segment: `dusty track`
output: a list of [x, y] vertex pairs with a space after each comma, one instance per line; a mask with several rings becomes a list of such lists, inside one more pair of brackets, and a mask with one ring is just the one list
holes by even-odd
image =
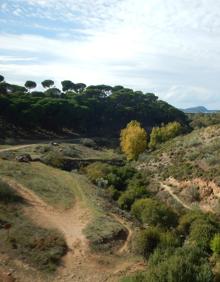
[[133, 232], [131, 228], [130, 227], [129, 223], [127, 222], [123, 219], [117, 215], [112, 213], [110, 215], [115, 218], [116, 222], [117, 221], [126, 228], [127, 232], [128, 232], [127, 237], [125, 241], [118, 251], [117, 250], [117, 254], [121, 254], [127, 252], [128, 252], [129, 248], [129, 244], [131, 240]]
[[32, 218], [36, 223], [42, 226], [47, 227], [55, 228], [62, 232], [66, 240], [69, 249], [75, 249], [76, 246], [80, 246], [80, 251], [86, 251], [87, 245], [86, 239], [82, 232], [83, 229], [89, 221], [88, 210], [84, 207], [80, 201], [76, 201], [74, 207], [65, 211], [56, 210], [52, 207], [47, 204], [34, 193], [22, 185], [13, 180], [5, 177], [2, 179], [6, 182], [22, 196], [28, 205], [26, 205], [24, 209], [26, 214]]
[[6, 148], [0, 149], [0, 152], [13, 151], [25, 148], [30, 147], [34, 145], [37, 145], [35, 144], [25, 144], [27, 145], [22, 145], [12, 146], [8, 148]]
[[171, 197], [172, 197], [185, 208], [191, 210], [192, 208], [181, 200], [178, 196], [173, 193], [172, 189], [173, 188], [161, 182], [160, 183], [161, 187], [167, 192], [169, 193]]
[[[66, 240], [69, 250], [57, 272], [57, 276], [53, 278], [54, 282], [102, 282], [106, 281], [111, 282], [116, 282], [123, 275], [141, 270], [146, 266], [142, 263], [144, 262], [131, 260], [124, 256], [128, 251], [129, 242], [130, 242], [132, 234], [132, 230], [129, 223], [125, 220], [114, 214], [110, 214], [129, 231], [127, 239], [117, 252], [114, 254], [95, 254], [90, 251], [88, 247], [88, 243], [83, 233], [83, 230], [91, 218], [90, 212], [83, 204], [80, 200], [76, 200], [75, 205], [71, 209], [64, 211], [55, 209], [46, 203], [34, 193], [24, 186], [12, 179], [7, 177], [1, 178], [20, 194], [26, 202], [24, 208], [24, 212], [35, 222], [41, 226], [47, 228], [55, 228], [61, 232], [62, 232]], [[28, 278], [22, 277], [22, 280], [16, 280], [22, 282], [29, 282], [30, 277]], [[48, 282], [52, 280], [37, 280], [33, 277], [33, 281]]]

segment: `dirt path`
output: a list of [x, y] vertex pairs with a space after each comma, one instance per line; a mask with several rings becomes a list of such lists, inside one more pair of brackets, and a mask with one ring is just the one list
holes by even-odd
[[117, 254], [121, 254], [127, 252], [128, 252], [129, 246], [129, 244], [131, 240], [133, 232], [128, 223], [123, 219], [117, 215], [112, 213], [110, 215], [115, 218], [115, 220], [125, 227], [127, 229], [128, 233], [127, 237], [124, 243], [117, 252]]
[[42, 226], [47, 227], [55, 228], [62, 232], [69, 248], [71, 250], [77, 251], [81, 253], [87, 251], [87, 242], [82, 232], [89, 220], [89, 215], [88, 210], [84, 207], [80, 201], [76, 201], [74, 207], [65, 211], [56, 210], [52, 207], [47, 204], [40, 198], [34, 193], [27, 188], [13, 180], [5, 177], [2, 179], [6, 182], [14, 189], [24, 198], [28, 205], [24, 209], [25, 213], [30, 217], [38, 224]]
[[6, 148], [0, 149], [0, 152], [13, 151], [25, 148], [30, 147], [36, 144], [25, 144], [27, 145], [22, 145], [12, 146], [8, 148]]
[[173, 193], [172, 188], [172, 187], [165, 184], [161, 182], [160, 183], [161, 187], [167, 192], [169, 193], [171, 197], [172, 197], [185, 208], [191, 210], [192, 210], [192, 208], [181, 200], [178, 196]]
[[[1, 178], [20, 194], [25, 200], [27, 204], [24, 207], [24, 212], [35, 222], [41, 226], [47, 228], [55, 228], [61, 232], [62, 232], [66, 240], [69, 250], [67, 254], [63, 259], [62, 264], [58, 269], [56, 275], [53, 279], [54, 282], [102, 282], [106, 281], [111, 282], [117, 282], [122, 275], [145, 269], [145, 264], [141, 261], [133, 260], [133, 257], [123, 256], [127, 253], [132, 234], [132, 230], [129, 225], [125, 220], [114, 214], [111, 215], [128, 230], [128, 235], [127, 239], [118, 251], [114, 254], [93, 253], [89, 250], [88, 243], [83, 233], [83, 230], [91, 218], [90, 211], [85, 207], [81, 201], [77, 200], [73, 208], [65, 211], [57, 210], [47, 204], [33, 192], [24, 186], [12, 179], [7, 177]], [[29, 282], [31, 277], [27, 278], [23, 277], [22, 282]], [[38, 281], [33, 277], [33, 281]], [[42, 282], [50, 282], [48, 281], [44, 281], [38, 280]]]

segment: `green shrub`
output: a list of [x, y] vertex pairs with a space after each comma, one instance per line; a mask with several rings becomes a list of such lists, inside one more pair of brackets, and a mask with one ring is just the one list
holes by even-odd
[[213, 237], [216, 232], [217, 231], [215, 226], [214, 226], [210, 223], [198, 220], [193, 222], [190, 228], [189, 238], [189, 242], [194, 245], [199, 247], [200, 248], [205, 250], [210, 251], [210, 241]]
[[120, 282], [141, 282], [145, 281], [144, 273], [138, 273], [130, 277], [125, 277], [120, 280]]
[[175, 250], [168, 250], [164, 252], [158, 249], [150, 257], [148, 264], [147, 271], [143, 273], [130, 277], [130, 280], [126, 279], [121, 281], [129, 281], [134, 282], [138, 281], [145, 282], [214, 282], [214, 276], [211, 267], [208, 262], [208, 260], [204, 257], [204, 253], [200, 250], [196, 248], [179, 248]]
[[85, 171], [87, 175], [92, 182], [96, 183], [97, 179], [102, 178], [106, 178], [106, 177], [111, 170], [112, 167], [108, 164], [99, 162], [96, 162], [89, 165], [85, 168]]
[[181, 241], [179, 237], [174, 232], [170, 231], [165, 231], [167, 232], [162, 232], [160, 238], [160, 242], [159, 247], [164, 250], [165, 249], [173, 248], [177, 247], [181, 245]]
[[130, 209], [135, 200], [139, 198], [148, 196], [149, 194], [146, 188], [147, 187], [141, 186], [131, 186], [129, 185], [127, 190], [121, 194], [121, 195], [118, 200], [118, 205], [119, 203], [120, 208], [127, 210], [131, 210]]
[[83, 138], [81, 139], [80, 140], [80, 144], [81, 144], [88, 147], [93, 148], [97, 148], [97, 144], [96, 143], [93, 139], [87, 138]]
[[191, 225], [196, 221], [205, 222], [211, 223], [212, 225], [216, 226], [217, 222], [217, 221], [214, 215], [210, 214], [205, 214], [200, 211], [189, 211], [180, 217], [179, 221], [178, 230], [182, 235], [186, 236], [189, 234]]
[[121, 192], [114, 188], [115, 187], [111, 185], [111, 186], [108, 187], [107, 192], [108, 196], [112, 199], [116, 201], [118, 200], [121, 194]]
[[50, 151], [41, 158], [42, 162], [50, 166], [62, 169], [64, 166], [64, 159], [62, 155], [63, 154], [61, 154], [57, 152]]
[[23, 198], [18, 195], [16, 191], [12, 189], [9, 185], [5, 183], [1, 180], [0, 181], [0, 202], [7, 204], [12, 203], [16, 203], [23, 202]]
[[133, 247], [134, 252], [146, 258], [156, 249], [159, 244], [161, 239], [160, 236], [161, 230], [155, 227], [150, 227], [145, 230], [139, 231], [134, 238]]
[[215, 234], [214, 238], [212, 239], [210, 243], [210, 247], [214, 254], [220, 255], [220, 234], [218, 233], [219, 234]]
[[140, 222], [142, 219], [142, 212], [145, 207], [148, 204], [149, 200], [148, 198], [143, 198], [145, 199], [140, 199], [134, 202], [133, 206], [132, 204], [131, 212]]
[[110, 172], [106, 177], [109, 183], [109, 185], [113, 185], [116, 189], [122, 191], [126, 189], [129, 182], [131, 178], [135, 175], [136, 171], [136, 170], [128, 165], [126, 165], [121, 167], [113, 166]]
[[138, 218], [142, 223], [146, 223], [150, 225], [158, 226], [162, 226], [168, 228], [177, 224], [177, 216], [171, 209], [167, 207], [162, 203], [158, 201], [153, 199], [147, 198], [148, 199], [144, 199], [136, 200], [132, 207], [132, 214]]
[[102, 215], [95, 219], [87, 225], [84, 231], [86, 236], [90, 243], [91, 248], [97, 251], [105, 250], [109, 250], [122, 240], [126, 239], [127, 235], [127, 230], [119, 223], [112, 218], [107, 216]]

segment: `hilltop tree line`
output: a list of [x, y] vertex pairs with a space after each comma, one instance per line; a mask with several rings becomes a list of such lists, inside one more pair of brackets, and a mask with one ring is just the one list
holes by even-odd
[[134, 120], [138, 120], [147, 131], [154, 126], [158, 126], [162, 124], [177, 121], [184, 126], [188, 124], [188, 120], [185, 114], [179, 110], [165, 102], [158, 99], [158, 97], [151, 93], [144, 93], [141, 91], [136, 91], [119, 85], [114, 87], [107, 85], [93, 85], [87, 86], [83, 83], [74, 83], [68, 79], [61, 82], [62, 90], [55, 87], [54, 81], [49, 79], [42, 81], [43, 91], [32, 91], [38, 85], [33, 81], [26, 81], [24, 86], [7, 83], [2, 75], [0, 78], [0, 117], [4, 120], [27, 129], [41, 128], [58, 132], [66, 128], [82, 134], [93, 135], [106, 135], [117, 136], [122, 128], [124, 128], [129, 121]]

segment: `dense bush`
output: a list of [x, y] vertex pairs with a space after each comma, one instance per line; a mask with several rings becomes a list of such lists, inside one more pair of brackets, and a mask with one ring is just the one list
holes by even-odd
[[116, 244], [122, 240], [126, 239], [127, 235], [127, 230], [118, 222], [113, 219], [113, 218], [106, 216], [103, 215], [98, 217], [89, 223], [84, 230], [84, 232], [86, 236], [89, 241], [91, 248], [95, 250], [109, 250], [115, 246]]
[[110, 172], [112, 168], [111, 167], [111, 166], [105, 163], [97, 162], [96, 162], [86, 166], [86, 168], [84, 170], [87, 175], [92, 182], [96, 183], [98, 179], [102, 178], [106, 178], [106, 177]]
[[126, 282], [175, 282], [214, 282], [214, 276], [211, 267], [208, 262], [204, 255], [199, 249], [193, 248], [180, 248], [174, 251], [169, 250], [165, 252], [157, 251], [151, 256], [148, 264], [147, 271], [143, 273], [133, 276], [135, 277], [125, 278], [121, 281]]
[[214, 254], [220, 255], [220, 234], [218, 233], [219, 234], [215, 234], [214, 238], [211, 240], [210, 247]]
[[169, 231], [163, 232], [160, 228], [156, 227], [149, 227], [144, 230], [141, 230], [138, 232], [136, 234], [133, 241], [133, 248], [134, 252], [143, 256], [147, 259], [150, 255], [152, 253], [156, 250], [160, 254], [166, 250], [172, 250], [177, 247], [180, 246], [180, 241], [178, 237], [174, 232]]
[[136, 186], [136, 187], [131, 188], [127, 190], [123, 193], [121, 195], [118, 200], [119, 207], [126, 210], [130, 210], [131, 207], [135, 200], [142, 197], [146, 197], [149, 193], [147, 191], [146, 187], [140, 186]]
[[210, 251], [210, 241], [213, 237], [214, 235], [217, 231], [216, 227], [214, 226], [210, 223], [198, 220], [193, 222], [190, 228], [189, 238], [189, 242], [194, 245], [199, 247], [200, 248], [205, 250]]
[[106, 178], [108, 181], [109, 185], [110, 185], [114, 186], [117, 190], [121, 191], [126, 190], [128, 184], [131, 178], [135, 175], [136, 171], [135, 169], [128, 165], [126, 165], [121, 167], [113, 166], [110, 172], [106, 177]]
[[206, 214], [200, 211], [189, 211], [180, 217], [179, 221], [178, 230], [182, 235], [186, 236], [190, 233], [191, 229], [191, 225], [192, 226], [194, 222], [198, 222], [198, 224], [201, 224], [206, 223], [211, 225], [215, 227], [215, 228], [219, 228], [219, 224], [217, 219], [215, 215], [206, 213]]
[[8, 184], [7, 184], [1, 180], [0, 181], [0, 203], [6, 203], [4, 204], [14, 203], [18, 203], [23, 202], [22, 196], [21, 198]]
[[139, 198], [143, 198], [150, 195], [149, 191], [147, 189], [149, 182], [143, 179], [142, 175], [138, 175], [137, 173], [128, 183], [127, 190], [121, 194], [121, 195], [118, 200], [118, 203], [121, 208], [126, 210], [130, 210], [131, 207], [135, 200]]
[[150, 227], [145, 230], [139, 231], [136, 235], [133, 244], [133, 248], [136, 253], [141, 255], [145, 257], [146, 259], [154, 250], [159, 245], [160, 241], [160, 232], [161, 232], [158, 228], [154, 227]]
[[178, 230], [187, 240], [188, 244], [195, 246], [205, 251], [210, 252], [210, 241], [213, 237], [216, 232], [218, 232], [218, 231], [220, 227], [217, 219], [214, 215], [210, 214], [205, 214], [199, 211], [189, 211], [181, 217], [180, 217], [179, 221]]
[[51, 166], [62, 169], [64, 166], [64, 159], [61, 153], [52, 151], [50, 151], [44, 155], [43, 156], [41, 159], [43, 163], [44, 163]]
[[132, 207], [132, 214], [143, 223], [148, 223], [146, 224], [157, 226], [161, 226], [167, 228], [172, 227], [170, 226], [175, 226], [177, 222], [177, 216], [171, 209], [167, 207], [162, 203], [156, 200], [148, 198], [144, 199], [136, 200]]
[[167, 258], [157, 265], [153, 265], [149, 261], [149, 268], [143, 281], [162, 282], [186, 282], [184, 281], [191, 282], [213, 282], [214, 277], [210, 266], [207, 259], [202, 258], [205, 256], [199, 250], [190, 248], [191, 249], [185, 248], [178, 248], [174, 253], [174, 254]]

